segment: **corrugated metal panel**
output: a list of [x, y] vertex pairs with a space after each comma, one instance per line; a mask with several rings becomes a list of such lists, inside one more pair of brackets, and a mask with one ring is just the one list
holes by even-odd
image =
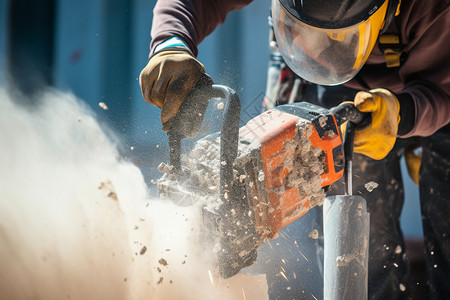
[[102, 40], [104, 36], [102, 29], [103, 16], [102, 11], [102, 1], [78, 0], [80, 1], [58, 1], [55, 25], [55, 86], [60, 89], [72, 91], [79, 97], [88, 103], [93, 105], [99, 102], [101, 94], [101, 86], [100, 82], [103, 80], [101, 67], [102, 63]]
[[8, 23], [9, 18], [7, 13], [10, 1], [11, 0], [0, 0], [0, 86], [5, 85], [6, 75], [6, 53], [7, 41]]

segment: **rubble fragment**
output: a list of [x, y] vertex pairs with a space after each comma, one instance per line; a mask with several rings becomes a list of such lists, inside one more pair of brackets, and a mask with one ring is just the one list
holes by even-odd
[[104, 110], [108, 110], [108, 106], [103, 102], [99, 102], [98, 104], [100, 108], [102, 108]]
[[365, 184], [365, 189], [366, 187], [367, 191], [371, 192], [376, 188], [378, 187], [378, 183], [377, 183], [373, 181], [369, 182]]
[[167, 266], [168, 265], [167, 261], [163, 258], [161, 258], [160, 260], [159, 258], [159, 262], [158, 260], [159, 264], [160, 264], [164, 266]]
[[311, 231], [308, 235], [310, 238], [314, 239], [318, 239], [319, 237], [319, 233], [317, 229], [315, 229]]
[[99, 190], [106, 190], [107, 192], [106, 196], [109, 198], [110, 198], [115, 201], [118, 201], [118, 197], [114, 186], [110, 180], [106, 180], [106, 181], [100, 183], [100, 184], [98, 187]]

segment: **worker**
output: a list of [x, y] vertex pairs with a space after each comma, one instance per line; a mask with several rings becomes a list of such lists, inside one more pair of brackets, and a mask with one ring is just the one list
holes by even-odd
[[[419, 186], [430, 299], [450, 299], [450, 293], [450, 154], [450, 54], [450, 10], [448, 1], [392, 0], [354, 1], [298, 0], [272, 0], [272, 18], [274, 31], [279, 50], [288, 67], [305, 81], [323, 86], [335, 86], [337, 93], [348, 88], [354, 91], [350, 100], [332, 96], [333, 101], [351, 100], [358, 110], [371, 113], [371, 124], [355, 133], [355, 165], [359, 165], [361, 175], [368, 183], [372, 179], [380, 186], [366, 196], [371, 217], [369, 276], [369, 299], [401, 299], [409, 287], [406, 282], [407, 264], [404, 258], [405, 248], [399, 222], [403, 201], [403, 193], [399, 163], [403, 143], [408, 137], [419, 141], [422, 148], [421, 160], [415, 160]], [[151, 33], [150, 58], [140, 75], [140, 83], [144, 99], [162, 109], [161, 118], [163, 129], [168, 131], [171, 120], [190, 91], [199, 80], [208, 76], [203, 65], [195, 58], [198, 54], [197, 45], [219, 25], [223, 23], [228, 12], [245, 7], [251, 0], [204, 1], [198, 0], [160, 0], [156, 3]], [[330, 107], [336, 104], [330, 102], [324, 106]]]

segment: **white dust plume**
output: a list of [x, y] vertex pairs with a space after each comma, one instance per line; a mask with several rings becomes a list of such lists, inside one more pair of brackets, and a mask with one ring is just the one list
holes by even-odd
[[267, 284], [264, 276], [238, 275], [228, 280], [223, 280], [212, 274], [199, 241], [200, 212], [194, 207], [181, 208], [169, 203], [151, 199], [139, 168], [121, 158], [114, 144], [107, 136], [89, 109], [72, 95], [51, 90], [43, 94], [38, 105], [24, 107], [18, 104], [17, 98], [0, 89], [0, 299], [229, 299], [267, 299]]

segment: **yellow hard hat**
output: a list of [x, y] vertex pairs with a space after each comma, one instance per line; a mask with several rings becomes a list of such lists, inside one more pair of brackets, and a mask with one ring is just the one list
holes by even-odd
[[359, 71], [365, 63], [373, 48], [382, 29], [387, 28], [394, 15], [399, 13], [400, 0], [377, 0], [373, 1], [353, 0], [272, 0], [272, 21], [275, 34], [281, 54], [289, 67], [298, 75], [308, 81], [324, 85], [336, 85], [344, 83], [352, 79]]

